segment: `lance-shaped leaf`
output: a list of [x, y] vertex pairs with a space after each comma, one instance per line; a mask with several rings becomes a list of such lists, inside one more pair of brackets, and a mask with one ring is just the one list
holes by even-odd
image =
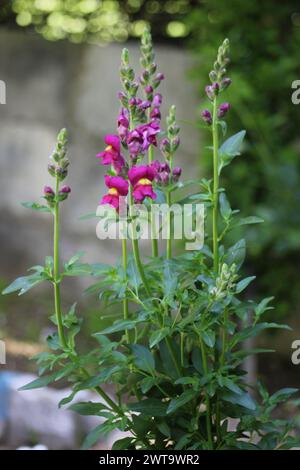
[[223, 143], [219, 149], [219, 175], [223, 168], [231, 163], [231, 162], [236, 156], [240, 155], [242, 145], [246, 132], [245, 129], [230, 137]]

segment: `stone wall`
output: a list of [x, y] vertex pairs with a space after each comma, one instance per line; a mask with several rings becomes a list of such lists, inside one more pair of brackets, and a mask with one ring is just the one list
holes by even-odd
[[[118, 110], [116, 95], [120, 87], [118, 73], [122, 45], [111, 45], [104, 47], [47, 42], [32, 34], [2, 30], [0, 34], [0, 79], [6, 82], [7, 90], [6, 105], [0, 105], [0, 179], [1, 195], [0, 202], [1, 222], [0, 226], [1, 266], [0, 275], [7, 278], [24, 271], [30, 265], [43, 262], [43, 256], [51, 251], [49, 228], [50, 218], [45, 214], [33, 213], [20, 205], [21, 201], [39, 201], [44, 184], [51, 181], [47, 171], [47, 159], [54, 145], [57, 131], [62, 127], [68, 127], [70, 134], [70, 146], [69, 155], [71, 163], [68, 181], [72, 188], [72, 198], [64, 204], [64, 221], [63, 250], [66, 258], [76, 251], [84, 249], [87, 253], [87, 260], [110, 262], [119, 254], [119, 244], [108, 241], [100, 242], [95, 235], [96, 219], [79, 222], [79, 217], [94, 210], [104, 190], [102, 180], [103, 168], [96, 165], [95, 154], [103, 148], [103, 137], [105, 133], [114, 131], [115, 121]], [[179, 159], [186, 178], [198, 174], [198, 132], [192, 125], [185, 122], [195, 120], [197, 100], [193, 83], [188, 78], [187, 73], [193, 63], [186, 50], [168, 46], [158, 46], [156, 50], [159, 67], [167, 76], [161, 87], [165, 98], [164, 112], [173, 102], [177, 107], [182, 129], [181, 137], [182, 143]], [[138, 44], [129, 43], [133, 65], [138, 66]]]

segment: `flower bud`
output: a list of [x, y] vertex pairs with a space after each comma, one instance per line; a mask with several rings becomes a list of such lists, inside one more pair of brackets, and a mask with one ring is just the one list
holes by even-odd
[[180, 140], [179, 136], [176, 136], [172, 141], [172, 152], [175, 152], [178, 148], [180, 144]]
[[166, 186], [168, 185], [170, 180], [169, 173], [167, 172], [161, 172], [159, 175], [159, 181], [161, 185]]
[[161, 119], [161, 113], [159, 108], [157, 107], [153, 109], [150, 114], [150, 118], [153, 119]]
[[153, 106], [155, 107], [159, 107], [162, 103], [162, 95], [160, 93], [156, 93], [153, 98]]
[[155, 73], [157, 69], [157, 65], [156, 63], [152, 63], [149, 68], [150, 73], [153, 74]]
[[129, 101], [129, 105], [131, 106], [135, 106], [137, 103], [136, 98], [132, 97], [134, 98], [130, 98]]
[[214, 82], [211, 87], [213, 91], [215, 96], [217, 96], [219, 92], [220, 87], [218, 82]]
[[230, 108], [230, 104], [226, 102], [224, 103], [223, 103], [219, 106], [218, 113], [218, 117], [221, 118], [225, 116], [229, 110]]
[[178, 182], [178, 181], [180, 177], [182, 172], [182, 168], [180, 167], [175, 167], [173, 170], [172, 174], [172, 178], [174, 183]]
[[163, 155], [167, 158], [169, 157], [171, 148], [170, 147], [170, 143], [169, 139], [165, 137], [166, 138], [163, 138], [160, 145], [160, 149]]
[[201, 114], [202, 117], [205, 122], [209, 125], [212, 123], [212, 117], [211, 113], [208, 109], [204, 109]]
[[227, 78], [223, 78], [221, 82], [221, 90], [224, 90], [229, 87], [232, 82], [232, 80], [230, 78], [226, 77]]
[[53, 164], [49, 164], [48, 167], [48, 173], [53, 177], [55, 177], [55, 166]]
[[155, 78], [160, 81], [164, 80], [165, 77], [164, 74], [159, 72], [160, 73], [157, 73]]
[[217, 73], [213, 70], [209, 73], [209, 77], [212, 83], [216, 81], [217, 79]]
[[59, 201], [63, 201], [67, 199], [68, 198], [68, 194], [71, 192], [71, 188], [68, 186], [63, 186], [60, 190], [58, 195], [58, 199]]
[[45, 197], [53, 199], [55, 195], [54, 191], [53, 190], [50, 186], [45, 186], [43, 192]]
[[61, 193], [65, 193], [67, 194], [71, 192], [71, 188], [69, 186], [65, 185], [63, 186], [62, 187], [59, 192]]
[[125, 64], [123, 65], [128, 66], [129, 62], [129, 52], [127, 48], [125, 48], [122, 50], [121, 61], [122, 59], [122, 64]]
[[144, 110], [149, 109], [147, 108], [151, 107], [151, 102], [148, 100], [144, 101], [143, 100], [140, 104], [140, 107]]
[[153, 89], [151, 85], [147, 85], [145, 88], [145, 93], [147, 94], [151, 94], [153, 91]]

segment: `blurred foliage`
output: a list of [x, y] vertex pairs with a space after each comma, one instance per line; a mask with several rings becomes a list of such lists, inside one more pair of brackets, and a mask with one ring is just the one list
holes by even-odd
[[300, 165], [299, 158], [300, 142], [299, 138], [300, 116], [299, 107], [291, 102], [291, 83], [300, 77], [299, 59], [300, 39], [300, 12], [298, 0], [276, 3], [271, 0], [250, 2], [209, 0], [193, 11], [187, 20], [193, 33], [192, 46], [199, 57], [199, 65], [194, 74], [197, 81], [201, 80], [199, 90], [203, 98], [203, 87], [208, 81], [207, 75], [218, 44], [226, 37], [230, 38], [232, 62], [229, 75], [234, 80], [226, 95], [232, 106], [228, 119], [233, 132], [243, 127], [247, 130], [248, 147], [244, 155], [224, 175], [233, 206], [241, 208], [243, 215], [258, 215], [265, 219], [265, 223], [248, 230], [249, 269], [259, 276], [261, 291], [274, 294], [281, 313], [292, 312], [300, 300], [298, 285], [300, 254], [300, 214], [298, 204], [300, 200]]
[[182, 20], [190, 11], [192, 6], [198, 2], [186, 0], [166, 0], [162, 1], [150, 0], [13, 0], [9, 2], [5, 1], [0, 14], [0, 21], [4, 21], [14, 12], [17, 25], [24, 27], [33, 26], [44, 37], [49, 40], [55, 40], [68, 39], [73, 42], [98, 42], [123, 41], [130, 37], [137, 37], [141, 35], [146, 25], [151, 23], [154, 36], [180, 38], [187, 36], [189, 32], [188, 24]]

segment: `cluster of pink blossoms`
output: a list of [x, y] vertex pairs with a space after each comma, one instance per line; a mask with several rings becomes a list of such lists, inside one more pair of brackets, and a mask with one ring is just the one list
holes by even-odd
[[[102, 165], [110, 165], [113, 175], [105, 175], [105, 183], [109, 192], [101, 199], [101, 204], [109, 204], [118, 211], [120, 207], [120, 198], [128, 195], [129, 189], [135, 203], [141, 203], [147, 198], [154, 200], [157, 196], [153, 189], [153, 183], [164, 186], [177, 181], [180, 177], [181, 169], [176, 167], [172, 173], [168, 164], [155, 161], [148, 164], [139, 164], [150, 148], [158, 146], [157, 138], [161, 130], [161, 113], [160, 108], [163, 96], [155, 91], [165, 76], [157, 71], [157, 65], [153, 62], [154, 56], [150, 35], [145, 32], [141, 50], [142, 54], [141, 63], [144, 69], [136, 80], [134, 72], [129, 63], [128, 51], [124, 49], [122, 53], [122, 60], [120, 74], [124, 91], [118, 93], [121, 107], [117, 120], [117, 134], [110, 134], [105, 137], [106, 148], [97, 155]], [[167, 161], [179, 145], [179, 137], [166, 139], [162, 152]], [[144, 100], [137, 96], [138, 91], [141, 86]], [[129, 156], [127, 162], [122, 153], [125, 149]], [[173, 130], [177, 136], [179, 129], [173, 125]], [[169, 154], [164, 150], [169, 149]]]
[[[157, 175], [157, 171], [155, 163], [148, 165], [133, 165], [129, 170], [121, 151], [120, 138], [116, 135], [106, 135], [105, 141], [108, 145], [103, 152], [99, 153], [97, 157], [102, 159], [101, 163], [104, 165], [111, 165], [114, 169], [117, 175], [113, 176], [105, 175], [105, 183], [108, 189], [108, 193], [101, 199], [101, 204], [109, 204], [119, 211], [120, 196], [124, 197], [128, 195], [129, 187], [129, 183], [131, 184], [133, 197], [136, 203], [142, 203], [146, 197], [155, 199], [156, 195], [153, 190], [152, 184]], [[150, 145], [157, 145], [153, 139], [151, 133], [144, 132], [143, 137], [144, 141], [142, 144], [146, 151]], [[148, 143], [150, 138], [150, 143]]]

